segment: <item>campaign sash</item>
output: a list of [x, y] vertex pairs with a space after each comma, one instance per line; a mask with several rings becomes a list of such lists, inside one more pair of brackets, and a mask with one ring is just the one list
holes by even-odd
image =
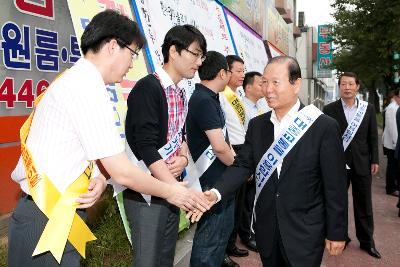
[[[182, 138], [182, 134], [183, 128], [176, 134], [173, 137], [170, 141], [158, 150], [158, 151], [164, 161], [172, 154], [180, 147], [180, 141]], [[150, 174], [150, 172], [143, 160], [139, 161], [134, 154], [131, 149], [128, 143], [125, 141], [125, 147], [128, 157], [133, 164], [136, 165], [145, 172]], [[114, 188], [114, 197], [126, 189], [126, 187], [117, 183], [110, 177], [109, 182]], [[141, 194], [150, 206], [151, 200], [151, 195]]]
[[[189, 157], [189, 164], [187, 170], [188, 175], [183, 180], [188, 182], [188, 187], [196, 190], [200, 192], [202, 192], [202, 190], [199, 179], [212, 164], [216, 158], [216, 156], [214, 152], [213, 151], [211, 144], [203, 151], [203, 152], [200, 156], [194, 164], [194, 162], [190, 154]], [[225, 138], [227, 136], [226, 131], [227, 131], [225, 125], [222, 130]]]
[[298, 111], [291, 123], [280, 133], [280, 134], [267, 150], [257, 165], [255, 176], [256, 188], [256, 192], [254, 204], [255, 205], [259, 195], [265, 185], [279, 164], [281, 164], [286, 156], [302, 137], [315, 121], [322, 113], [320, 110], [313, 105], [309, 105]]
[[64, 193], [59, 192], [58, 190], [45, 173], [39, 173], [31, 153], [26, 143], [36, 107], [45, 93], [42, 93], [35, 101], [34, 109], [33, 111], [20, 129], [21, 153], [28, 182], [29, 192], [33, 200], [38, 207], [49, 219], [44, 229], [32, 255], [35, 256], [50, 251], [59, 264], [60, 262], [68, 239], [73, 246], [74, 246], [81, 256], [85, 258], [85, 249], [86, 243], [96, 239], [96, 238], [82, 219], [76, 212], [77, 203], [75, 201], [80, 195], [87, 192], [94, 162], [90, 162], [89, 165], [81, 175], [68, 187]]
[[345, 152], [348, 146], [351, 142], [355, 135], [359, 127], [360, 126], [366, 112], [368, 106], [368, 102], [361, 100], [360, 100], [358, 104], [358, 107], [356, 113], [353, 118], [351, 122], [348, 125], [342, 137], [344, 150]]
[[231, 106], [234, 110], [238, 117], [241, 124], [244, 125], [245, 121], [245, 111], [244, 106], [240, 99], [238, 97], [233, 91], [232, 89], [227, 86], [223, 92], [224, 95], [228, 101]]

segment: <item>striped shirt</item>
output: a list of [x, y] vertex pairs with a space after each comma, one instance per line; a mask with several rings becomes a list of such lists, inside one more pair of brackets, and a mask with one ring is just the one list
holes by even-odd
[[[39, 173], [45, 173], [60, 192], [64, 192], [69, 185], [85, 170], [90, 161], [115, 155], [125, 151], [115, 124], [113, 107], [101, 75], [95, 66], [82, 57], [72, 68], [66, 71], [56, 80], [50, 86], [36, 109], [27, 140], [27, 145], [32, 155]], [[11, 176], [14, 181], [18, 182], [24, 192], [29, 193], [24, 167], [21, 158]], [[98, 169], [93, 175], [98, 175]]]

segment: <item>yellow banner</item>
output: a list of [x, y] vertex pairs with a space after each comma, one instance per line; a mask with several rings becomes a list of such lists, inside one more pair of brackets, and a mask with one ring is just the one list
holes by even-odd
[[242, 125], [244, 125], [245, 121], [245, 112], [244, 107], [242, 103], [235, 93], [234, 93], [230, 87], [226, 86], [225, 90], [223, 92], [229, 103], [235, 111]]
[[[96, 239], [96, 238], [82, 219], [76, 213], [76, 208], [78, 204], [75, 201], [80, 195], [87, 192], [93, 164], [92, 162], [88, 167], [67, 189], [63, 194], [60, 193], [45, 173], [39, 174], [33, 158], [26, 144], [26, 140], [28, 136], [35, 109], [34, 110], [20, 129], [21, 151], [29, 188], [30, 195], [38, 207], [49, 219], [34, 251], [32, 256], [38, 255], [45, 252], [50, 251], [60, 264], [67, 240], [71, 243], [82, 256], [85, 257], [85, 249], [86, 243]], [[35, 101], [35, 108], [39, 102], [45, 93], [42, 93]]]

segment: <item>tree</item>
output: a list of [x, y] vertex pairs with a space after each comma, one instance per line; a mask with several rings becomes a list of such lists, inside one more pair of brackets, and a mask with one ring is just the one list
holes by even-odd
[[[378, 83], [383, 84], [388, 89], [394, 89], [396, 86], [393, 81], [393, 68], [394, 62], [393, 55], [396, 51], [400, 51], [400, 0], [335, 0], [332, 6], [335, 10], [333, 14], [335, 21], [333, 25], [332, 41], [337, 45], [334, 52], [334, 66], [339, 72], [350, 71], [357, 73], [363, 82], [363, 89], [368, 88], [371, 96], [376, 95], [376, 89]], [[377, 102], [373, 98], [371, 102]]]

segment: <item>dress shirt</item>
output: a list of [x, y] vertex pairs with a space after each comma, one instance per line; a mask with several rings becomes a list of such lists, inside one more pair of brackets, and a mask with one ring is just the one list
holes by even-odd
[[245, 96], [246, 97], [243, 97], [242, 103], [244, 104], [245, 112], [245, 123], [244, 127], [246, 132], [247, 132], [249, 121], [253, 118], [268, 111], [270, 111], [265, 109], [265, 108], [262, 104], [261, 99], [255, 103]]
[[391, 103], [388, 105], [385, 111], [385, 126], [384, 131], [382, 137], [382, 142], [384, 147], [393, 150], [395, 149], [397, 140], [398, 132], [397, 133], [396, 114], [397, 110], [399, 106], [398, 105], [396, 101], [392, 99]]
[[350, 107], [341, 99], [342, 104], [343, 108], [347, 123], [349, 124], [351, 122], [355, 115], [357, 111], [359, 101], [356, 97], [355, 100], [354, 106]]
[[[229, 133], [229, 138], [231, 142], [232, 145], [241, 145], [244, 143], [245, 137], [245, 130], [244, 126], [241, 122], [236, 112], [229, 102], [225, 96], [223, 92], [221, 92], [219, 98], [221, 107], [225, 115], [226, 121], [226, 126]], [[242, 97], [239, 89], [237, 89], [235, 93], [241, 102], [242, 101], [243, 97]]]
[[[76, 62], [74, 66], [67, 70], [54, 81], [50, 85], [35, 111], [30, 130], [26, 143], [31, 153], [36, 165], [38, 173], [45, 173], [61, 193], [82, 174], [91, 161], [115, 155], [123, 152], [125, 148], [115, 124], [113, 106], [102, 77], [97, 68], [88, 60], [81, 58]], [[23, 162], [21, 156], [17, 165], [11, 176], [14, 181], [18, 182], [25, 193], [29, 193]], [[92, 173], [94, 177], [99, 174], [98, 170]]]
[[[297, 100], [296, 104], [291, 108], [287, 114], [279, 121], [276, 115], [275, 110], [272, 110], [270, 121], [273, 123], [274, 127], [274, 141], [278, 138], [282, 130], [283, 130], [287, 127], [288, 127], [291, 122], [291, 121], [297, 113], [300, 107], [300, 102], [301, 101]], [[278, 179], [280, 174], [282, 163], [277, 166]]]

